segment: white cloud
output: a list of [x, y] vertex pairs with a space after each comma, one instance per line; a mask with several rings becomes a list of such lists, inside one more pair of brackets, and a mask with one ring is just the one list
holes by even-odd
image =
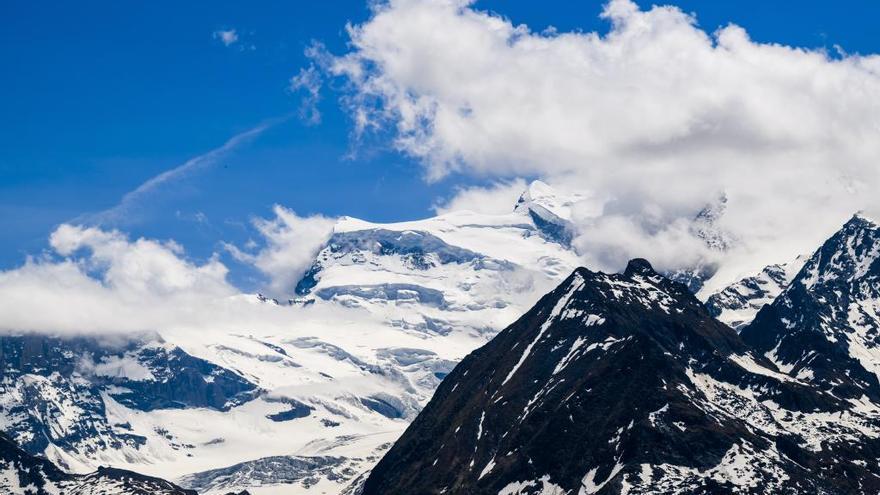
[[50, 236], [50, 245], [59, 258], [50, 256], [29, 260], [21, 267], [0, 273], [0, 330], [34, 330], [60, 332], [77, 331], [107, 332], [153, 330], [172, 324], [192, 321], [213, 301], [223, 300], [239, 294], [226, 280], [227, 268], [215, 258], [199, 265], [186, 260], [182, 249], [175, 243], [144, 239], [130, 240], [120, 232], [64, 224]]
[[502, 214], [511, 212], [517, 200], [526, 188], [528, 184], [522, 179], [518, 178], [513, 180], [496, 182], [487, 187], [477, 186], [462, 188], [458, 189], [452, 197], [435, 205], [434, 209], [438, 214], [466, 210], [482, 213], [493, 214]]
[[320, 91], [323, 82], [321, 74], [315, 65], [302, 69], [298, 74], [290, 79], [290, 90], [293, 92], [302, 91], [306, 93], [302, 100], [300, 111], [300, 116], [307, 124], [318, 124], [321, 120], [321, 114], [317, 106], [320, 99]]
[[220, 40], [226, 47], [231, 46], [239, 41], [239, 37], [235, 29], [230, 29], [228, 30], [219, 30], [214, 32], [213, 35], [214, 38]]
[[201, 265], [195, 265], [181, 258], [184, 249], [172, 241], [160, 242], [141, 238], [131, 242], [119, 231], [107, 231], [92, 227], [88, 228], [64, 224], [57, 228], [50, 237], [50, 246], [60, 255], [69, 257], [83, 250], [88, 252], [84, 269], [100, 272], [104, 285], [126, 296], [137, 298], [159, 295], [187, 294], [194, 292], [208, 296], [224, 296], [234, 294], [236, 290], [226, 282], [227, 268], [214, 258]]
[[[198, 339], [201, 332], [224, 332], [257, 329], [272, 331], [289, 328], [294, 308], [259, 303], [255, 297], [242, 293], [226, 280], [228, 269], [215, 257], [201, 263], [189, 260], [181, 247], [175, 243], [141, 238], [132, 240], [120, 232], [89, 227], [62, 225], [50, 237], [51, 252], [39, 258], [30, 258], [20, 267], [0, 272], [0, 332], [36, 331], [57, 334], [111, 334], [150, 331], [177, 332]], [[276, 247], [268, 254], [256, 257], [264, 267], [271, 266], [270, 258], [283, 264], [282, 248]], [[300, 309], [312, 315], [323, 314], [323, 310]], [[267, 231], [280, 236], [281, 226]]]
[[880, 57], [838, 54], [752, 41], [741, 27], [730, 25], [710, 34], [697, 26], [694, 18], [674, 7], [655, 7], [644, 11], [628, 0], [612, 0], [601, 15], [612, 24], [608, 35], [587, 32], [539, 33], [473, 7], [461, 0], [391, 0], [376, 6], [371, 20], [350, 28], [351, 51], [324, 63], [330, 72], [348, 82], [344, 100], [360, 132], [376, 127], [393, 130], [398, 149], [423, 161], [432, 180], [456, 171], [484, 177], [543, 176], [550, 182], [591, 191], [605, 203], [598, 214], [580, 216], [578, 245], [598, 268], [619, 268], [620, 260], [631, 255], [658, 258], [668, 267], [708, 256], [687, 225], [702, 208], [726, 194], [729, 206], [719, 225], [740, 241], [734, 255], [777, 262], [812, 247], [857, 209], [874, 207], [880, 179]]
[[269, 279], [270, 283], [268, 288], [272, 295], [282, 296], [291, 296], [296, 284], [302, 277], [311, 264], [317, 254], [332, 234], [335, 220], [320, 215], [301, 217], [291, 210], [276, 204], [273, 209], [276, 218], [270, 219], [255, 218], [254, 225], [261, 235], [264, 243], [263, 247], [255, 253], [243, 251], [234, 246], [229, 245], [225, 246], [236, 259], [253, 265]]

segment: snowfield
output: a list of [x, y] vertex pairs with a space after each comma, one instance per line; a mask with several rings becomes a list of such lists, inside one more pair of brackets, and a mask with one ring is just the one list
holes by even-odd
[[[345, 217], [338, 220], [332, 236], [287, 302], [247, 295], [230, 297], [227, 307], [261, 311], [268, 315], [260, 326], [231, 326], [210, 331], [186, 327], [159, 329], [123, 350], [94, 358], [92, 351], [69, 352], [69, 365], [54, 370], [27, 370], [22, 380], [40, 383], [42, 401], [30, 400], [29, 389], [6, 384], [15, 394], [4, 395], [0, 422], [19, 442], [35, 434], [41, 425], [50, 425], [50, 438], [41, 453], [72, 472], [87, 473], [104, 464], [173, 480], [211, 494], [246, 488], [253, 493], [338, 493], [375, 463], [424, 406], [441, 380], [462, 358], [511, 323], [578, 265], [578, 257], [567, 243], [569, 203], [538, 182], [528, 190], [511, 214], [493, 216], [460, 211], [414, 222], [378, 224]], [[161, 349], [172, 363], [176, 351], [239, 376], [254, 388], [225, 406], [190, 400], [203, 391], [181, 394], [180, 403], [140, 404], [128, 399], [135, 387], [167, 384], [163, 376], [174, 364], [150, 362], [148, 349]], [[217, 371], [199, 370], [198, 375], [209, 391]], [[93, 406], [85, 409], [75, 405], [85, 400]], [[54, 401], [56, 407], [40, 407], [46, 401]], [[296, 468], [302, 461], [312, 469]]]

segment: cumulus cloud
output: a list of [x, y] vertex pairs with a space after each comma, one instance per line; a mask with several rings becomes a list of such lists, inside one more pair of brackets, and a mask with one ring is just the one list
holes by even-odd
[[392, 130], [397, 148], [423, 162], [430, 180], [456, 172], [491, 178], [542, 176], [552, 183], [576, 186], [602, 200], [602, 207], [579, 215], [577, 246], [597, 268], [614, 269], [629, 255], [660, 259], [667, 269], [718, 255], [694, 237], [693, 218], [724, 195], [728, 208], [717, 224], [739, 243], [727, 256], [777, 262], [811, 248], [857, 209], [873, 208], [880, 177], [880, 58], [756, 42], [740, 27], [731, 24], [714, 32], [703, 31], [692, 16], [671, 5], [642, 10], [630, 0], [611, 0], [601, 14], [610, 23], [610, 32], [537, 32], [496, 15], [478, 10], [466, 0], [392, 0], [376, 5], [370, 20], [349, 28], [351, 50], [324, 62], [328, 72], [346, 83], [343, 100], [360, 132], [375, 128]]
[[83, 250], [87, 251], [88, 255], [82, 268], [91, 272], [98, 272], [104, 285], [122, 294], [136, 299], [153, 295], [167, 295], [197, 292], [202, 295], [217, 296], [230, 295], [236, 292], [226, 281], [227, 268], [214, 258], [201, 265], [195, 265], [181, 258], [183, 251], [182, 247], [172, 241], [160, 242], [143, 238], [131, 241], [118, 231], [105, 231], [97, 228], [76, 226], [65, 224], [56, 229], [50, 236], [50, 245], [59, 255], [69, 257]]
[[[30, 258], [20, 267], [0, 272], [0, 332], [45, 332], [55, 334], [97, 334], [108, 335], [150, 331], [183, 332], [188, 335], [214, 331], [223, 332], [256, 329], [272, 331], [288, 328], [292, 320], [291, 311], [305, 311], [298, 316], [325, 314], [323, 309], [297, 308], [260, 303], [255, 296], [243, 293], [227, 281], [228, 268], [215, 256], [203, 262], [190, 261], [182, 248], [174, 242], [141, 238], [133, 239], [118, 231], [64, 224], [50, 235], [50, 251], [37, 258]], [[273, 243], [271, 248], [256, 257], [256, 261], [268, 269], [273, 262], [298, 261]], [[285, 211], [281, 219], [266, 222], [266, 232], [280, 243], [286, 229], [280, 224], [291, 219]], [[345, 309], [335, 308], [336, 314]]]
[[143, 239], [129, 240], [122, 232], [62, 224], [50, 237], [51, 255], [30, 259], [21, 267], [0, 273], [0, 330], [69, 332], [84, 331], [110, 332], [154, 330], [168, 325], [184, 323], [199, 315], [207, 303], [235, 296], [239, 292], [226, 281], [227, 268], [215, 258], [200, 264], [186, 260], [182, 248], [175, 243]]
[[519, 197], [527, 187], [526, 182], [520, 178], [495, 182], [488, 186], [472, 186], [458, 189], [452, 197], [440, 202], [433, 207], [436, 213], [441, 214], [456, 211], [468, 210], [480, 213], [497, 214], [510, 213]]
[[269, 280], [269, 290], [273, 295], [288, 296], [292, 294], [296, 284], [308, 269], [316, 255], [332, 234], [335, 220], [319, 215], [303, 217], [280, 205], [275, 205], [273, 209], [275, 217], [271, 219], [256, 218], [253, 223], [263, 239], [263, 246], [256, 252], [250, 252], [231, 245], [226, 246], [232, 255], [240, 261], [251, 264], [263, 273]]

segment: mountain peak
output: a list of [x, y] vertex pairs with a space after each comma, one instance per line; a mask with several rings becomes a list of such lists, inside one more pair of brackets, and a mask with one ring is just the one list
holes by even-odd
[[858, 211], [849, 220], [846, 225], [855, 225], [866, 226], [872, 228], [878, 228], [879, 223], [870, 216], [863, 211]]
[[651, 264], [646, 260], [642, 258], [636, 258], [629, 261], [623, 275], [632, 276], [637, 274], [649, 276], [651, 275], [655, 275], [656, 273]]
[[[809, 413], [824, 418], [844, 407], [843, 403], [777, 371], [765, 357], [751, 353], [732, 329], [711, 318], [701, 304], [684, 287], [655, 274], [647, 260], [634, 259], [624, 274], [606, 274], [581, 268], [492, 341], [466, 357], [444, 381], [428, 405], [366, 479], [363, 495], [426, 493], [466, 494], [587, 493], [759, 493], [749, 487], [775, 493], [856, 493], [849, 489], [863, 483], [876, 490], [878, 483], [865, 468], [849, 479], [849, 473], [818, 469], [836, 457], [860, 460], [857, 449], [844, 450], [845, 440], [825, 422], [814, 429], [790, 426], [788, 418]], [[819, 438], [824, 448], [803, 447]], [[785, 455], [776, 450], [783, 444]]]
[[798, 277], [801, 283], [810, 288], [819, 285], [836, 285], [853, 282], [868, 276], [880, 276], [880, 267], [874, 267], [880, 256], [880, 226], [858, 212], [848, 221], [830, 238], [822, 246], [806, 263]]
[[570, 244], [573, 237], [574, 229], [572, 223], [572, 209], [573, 205], [585, 199], [584, 195], [576, 193], [564, 193], [539, 180], [531, 182], [524, 192], [520, 196], [514, 208], [514, 212], [527, 214], [545, 238], [559, 243], [566, 246]]
[[557, 191], [544, 181], [540, 180], [534, 180], [530, 182], [525, 190], [521, 195], [520, 200], [528, 201], [557, 195]]
[[514, 207], [514, 211], [532, 211], [539, 208], [556, 217], [562, 220], [571, 221], [571, 206], [575, 203], [584, 199], [583, 194], [563, 192], [557, 189], [543, 181], [539, 180], [533, 180], [521, 194]]
[[807, 376], [839, 397], [856, 399], [866, 394], [873, 399], [880, 399], [880, 339], [880, 319], [877, 312], [880, 293], [880, 227], [862, 214], [856, 214], [822, 245], [807, 261], [790, 284], [772, 303], [761, 310], [750, 325], [741, 334], [747, 342], [770, 358], [781, 369], [792, 376]]

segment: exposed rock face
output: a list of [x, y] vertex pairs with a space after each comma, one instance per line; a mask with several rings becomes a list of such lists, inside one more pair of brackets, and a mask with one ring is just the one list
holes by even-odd
[[769, 359], [753, 351], [732, 329], [714, 319], [686, 287], [656, 274], [645, 260], [632, 260], [624, 274], [607, 275], [580, 268], [496, 338], [464, 359], [442, 383], [435, 396], [364, 482], [364, 495], [423, 494], [511, 494], [802, 493], [863, 493], [880, 491], [880, 425], [876, 414], [823, 391], [821, 386], [783, 374]]
[[332, 481], [346, 479], [354, 475], [349, 464], [345, 458], [324, 456], [318, 457], [273, 456], [237, 464], [231, 466], [188, 475], [180, 479], [178, 483], [195, 489], [200, 492], [224, 490], [230, 487], [270, 485], [274, 484], [297, 485], [306, 489], [322, 479], [328, 479]]

